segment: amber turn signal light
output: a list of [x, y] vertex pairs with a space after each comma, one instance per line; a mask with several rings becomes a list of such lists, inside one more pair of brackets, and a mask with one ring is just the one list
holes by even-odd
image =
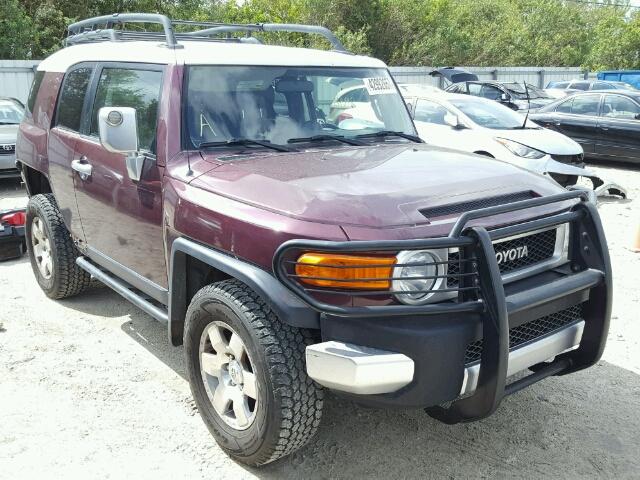
[[325, 253], [306, 253], [298, 258], [295, 269], [299, 281], [311, 285], [322, 287], [332, 287], [346, 289], [362, 289], [369, 290], [390, 289], [393, 268], [396, 262], [396, 256], [370, 256], [348, 255]]

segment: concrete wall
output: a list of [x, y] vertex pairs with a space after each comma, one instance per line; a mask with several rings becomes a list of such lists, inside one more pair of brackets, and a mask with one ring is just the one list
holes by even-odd
[[16, 60], [0, 60], [0, 96], [13, 97], [18, 99], [24, 103], [26, 103], [36, 67], [40, 61]]
[[[591, 73], [584, 71], [577, 67], [476, 67], [463, 67], [475, 74], [482, 80], [516, 81], [520, 82], [524, 81], [536, 86], [545, 87], [549, 81], [562, 80], [569, 80], [578, 78], [595, 77], [595, 72]], [[443, 87], [446, 85], [438, 78], [432, 77], [428, 74], [433, 70], [433, 67], [390, 67], [391, 72], [398, 83], [413, 83]]]

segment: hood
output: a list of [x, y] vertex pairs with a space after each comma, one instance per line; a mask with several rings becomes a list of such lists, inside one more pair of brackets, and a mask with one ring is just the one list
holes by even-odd
[[14, 143], [16, 142], [19, 125], [0, 125], [0, 144]]
[[492, 137], [499, 137], [514, 141], [549, 154], [554, 155], [578, 155], [584, 152], [582, 147], [576, 142], [570, 138], [558, 132], [544, 128], [532, 129], [505, 130], [491, 130]]
[[[512, 193], [533, 191], [540, 196], [563, 191], [551, 180], [506, 163], [457, 151], [418, 144], [364, 147], [346, 147], [340, 149], [279, 154], [271, 153], [228, 160], [192, 181], [191, 185], [255, 206], [299, 219], [343, 226], [392, 227], [424, 224], [430, 222], [419, 210]], [[204, 152], [205, 160], [218, 164], [223, 152]]]

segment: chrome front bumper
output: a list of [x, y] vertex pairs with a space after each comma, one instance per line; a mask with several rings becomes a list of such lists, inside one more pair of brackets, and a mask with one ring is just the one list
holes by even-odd
[[[310, 378], [329, 389], [364, 395], [389, 393], [397, 391], [412, 382], [414, 375], [414, 363], [412, 359], [403, 354], [356, 345], [333, 341], [329, 341], [306, 347], [307, 372]], [[509, 377], [579, 346], [585, 326], [585, 321], [580, 321], [509, 352], [507, 377]], [[480, 362], [465, 367], [460, 395], [465, 395], [476, 391], [480, 369]]]

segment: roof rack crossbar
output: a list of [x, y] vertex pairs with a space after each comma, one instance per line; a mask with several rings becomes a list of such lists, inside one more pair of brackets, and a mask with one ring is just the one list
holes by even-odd
[[223, 33], [248, 32], [260, 31], [265, 32], [285, 32], [300, 33], [317, 34], [325, 37], [336, 51], [347, 52], [344, 46], [331, 30], [321, 26], [317, 26], [297, 24], [281, 24], [265, 23], [263, 24], [225, 24], [215, 25], [205, 29], [183, 34], [190, 36], [206, 36]]
[[115, 14], [91, 18], [74, 23], [68, 26], [69, 35], [66, 39], [67, 43], [75, 43], [74, 38], [82, 34], [86, 33], [86, 28], [90, 31], [96, 31], [97, 27], [102, 25], [106, 25], [108, 30], [113, 30], [112, 26], [116, 24], [133, 23], [153, 23], [162, 25], [167, 46], [174, 47], [178, 46], [174, 33], [172, 24], [170, 20], [167, 16], [159, 14], [129, 13], [123, 14]]

